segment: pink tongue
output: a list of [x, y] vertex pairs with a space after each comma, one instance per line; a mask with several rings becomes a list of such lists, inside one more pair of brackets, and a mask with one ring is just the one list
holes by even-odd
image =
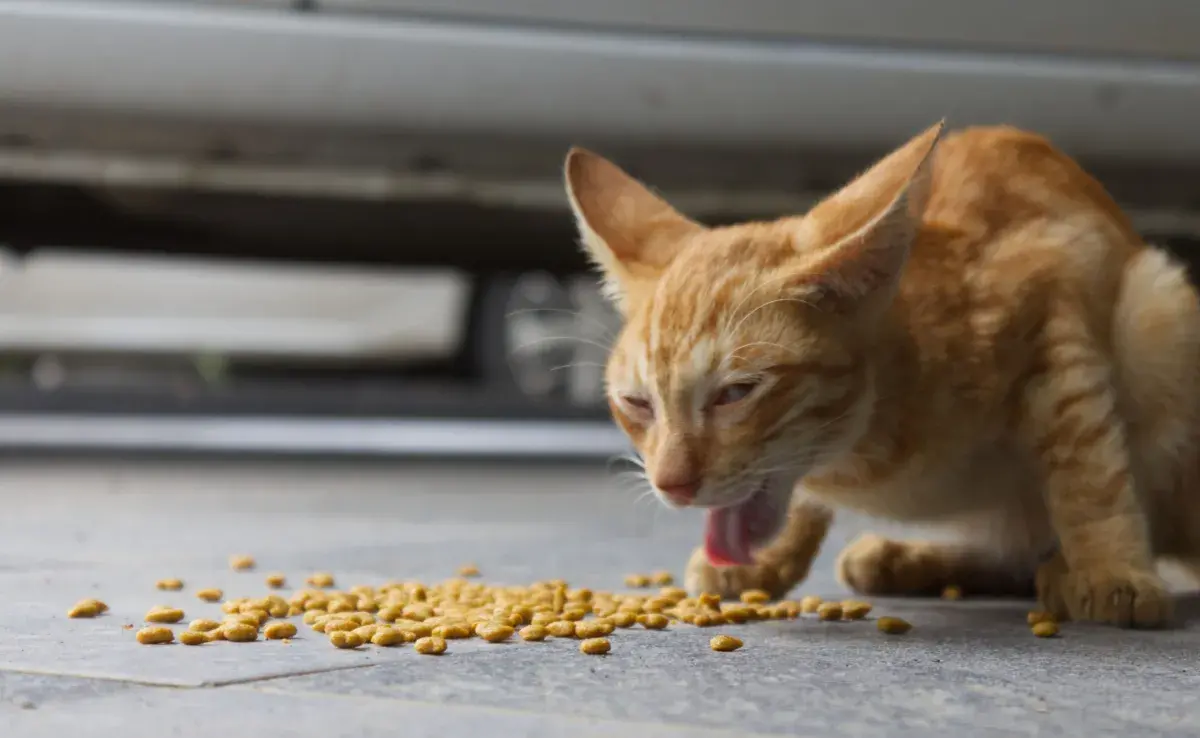
[[710, 510], [706, 516], [705, 551], [710, 563], [717, 566], [726, 566], [741, 565], [753, 563], [746, 526], [742, 518], [742, 505], [732, 507]]

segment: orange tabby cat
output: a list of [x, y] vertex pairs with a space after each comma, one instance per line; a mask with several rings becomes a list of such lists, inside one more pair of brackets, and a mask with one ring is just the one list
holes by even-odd
[[707, 509], [705, 542], [688, 566], [688, 587], [730, 593], [761, 586], [780, 596], [805, 577], [837, 506], [896, 520], [949, 524], [962, 534], [957, 543], [891, 541], [866, 535], [841, 553], [838, 573], [851, 588], [871, 594], [929, 594], [952, 582], [978, 594], [1034, 591], [1062, 617], [1150, 628], [1168, 623], [1173, 603], [1154, 565], [1158, 556], [1200, 567], [1200, 513], [1196, 485], [1200, 392], [1200, 304], [1184, 270], [1164, 252], [1145, 245], [1101, 186], [1041, 137], [1009, 128], [972, 128], [944, 138], [940, 124], [911, 140], [803, 216], [709, 229], [680, 214], [613, 164], [590, 152], [574, 149], [566, 160], [566, 182], [583, 237], [626, 321], [606, 370], [612, 413], [644, 458], [649, 480], [667, 504]]

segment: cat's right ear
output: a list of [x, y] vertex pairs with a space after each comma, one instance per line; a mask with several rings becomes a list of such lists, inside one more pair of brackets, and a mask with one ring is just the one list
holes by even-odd
[[628, 313], [631, 304], [654, 287], [659, 277], [691, 235], [703, 230], [702, 226], [680, 214], [661, 198], [613, 163], [595, 153], [574, 147], [567, 155], [565, 163], [565, 185], [585, 249], [603, 273], [606, 293], [622, 311]]

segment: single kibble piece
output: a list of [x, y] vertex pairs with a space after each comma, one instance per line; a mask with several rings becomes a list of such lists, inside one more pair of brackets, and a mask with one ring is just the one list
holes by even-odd
[[1057, 622], [1057, 618], [1052, 613], [1044, 611], [1030, 611], [1027, 615], [1027, 622], [1031, 627], [1043, 622]]
[[314, 624], [314, 629], [327, 634], [338, 631], [351, 631], [360, 627], [356, 620], [344, 619], [334, 617], [325, 621], [319, 620]]
[[637, 616], [633, 613], [628, 611], [619, 611], [611, 614], [611, 620], [616, 627], [623, 628], [629, 628], [636, 624], [637, 620]]
[[1038, 622], [1032, 626], [1032, 632], [1036, 637], [1043, 638], [1048, 638], [1057, 637], [1059, 630], [1057, 623], [1053, 620]]
[[667, 586], [660, 589], [659, 596], [672, 602], [677, 603], [687, 598], [687, 591], [678, 587]]
[[209, 637], [207, 633], [191, 630], [185, 630], [179, 634], [179, 640], [183, 645], [194, 646], [201, 645], [209, 642]]
[[763, 604], [769, 602], [771, 598], [769, 593], [760, 589], [750, 589], [742, 592], [740, 596], [741, 601], [746, 604]]
[[908, 622], [900, 618], [894, 617], [882, 617], [877, 620], [877, 628], [883, 633], [895, 635], [901, 635], [906, 633], [913, 627]]
[[221, 627], [221, 623], [208, 619], [194, 619], [189, 625], [189, 629], [192, 631], [206, 633], [217, 629]]
[[309, 586], [324, 589], [333, 588], [335, 581], [333, 575], [327, 572], [316, 572], [309, 576], [306, 581]]
[[156, 588], [160, 590], [171, 591], [178, 591], [183, 589], [184, 585], [181, 579], [171, 578], [163, 579], [156, 582]]
[[579, 638], [584, 639], [596, 638], [611, 634], [612, 630], [611, 624], [607, 624], [600, 621], [592, 620], [577, 622], [575, 625], [574, 635]]
[[279, 589], [284, 587], [286, 583], [286, 578], [284, 574], [280, 573], [271, 573], [264, 579], [267, 586], [273, 589]]
[[818, 619], [825, 621], [830, 621], [841, 620], [843, 613], [843, 609], [841, 603], [827, 602], [820, 605], [817, 611]]
[[223, 592], [221, 589], [213, 588], [207, 588], [196, 591], [197, 598], [206, 602], [215, 602], [220, 601], [223, 596]]
[[726, 623], [724, 616], [718, 613], [701, 612], [693, 616], [691, 620], [691, 624], [697, 627], [709, 627], [721, 625]]
[[379, 630], [380, 626], [376, 624], [367, 624], [354, 629], [353, 632], [357, 633], [365, 642], [370, 641]]
[[84, 599], [77, 603], [68, 611], [68, 618], [94, 618], [101, 614], [108, 607], [99, 601], [94, 599]]
[[743, 605], [735, 605], [731, 604], [722, 608], [722, 615], [727, 622], [737, 624], [744, 623], [756, 618], [753, 610]]
[[941, 595], [942, 599], [954, 601], [962, 599], [963, 595], [962, 589], [956, 585], [947, 585], [943, 590]]
[[650, 575], [650, 579], [652, 584], [657, 586], [664, 587], [672, 585], [674, 582], [674, 577], [669, 571], [661, 570]]
[[800, 611], [804, 614], [816, 614], [823, 601], [821, 597], [810, 595], [802, 598], [800, 602]]
[[231, 642], [252, 642], [258, 639], [259, 632], [257, 627], [244, 622], [228, 622], [221, 626], [220, 632], [224, 639]]
[[474, 564], [465, 564], [458, 569], [458, 576], [466, 578], [474, 578], [480, 576], [480, 569]]
[[700, 607], [712, 610], [719, 610], [721, 605], [721, 597], [719, 594], [706, 592], [697, 596], [696, 600], [696, 604]]
[[144, 619], [148, 622], [161, 623], [176, 623], [183, 619], [184, 613], [182, 609], [159, 606], [148, 611]]
[[582, 653], [590, 655], [601, 655], [609, 653], [611, 649], [611, 645], [607, 638], [591, 638], [581, 641], [579, 648]]
[[523, 640], [531, 642], [539, 642], [544, 641], [548, 634], [546, 627], [537, 624], [533, 624], [524, 627], [519, 631], [519, 635]]
[[236, 571], [243, 571], [252, 570], [256, 565], [255, 559], [251, 556], [247, 555], [234, 555], [230, 557], [230, 568]]
[[551, 636], [561, 638], [570, 638], [575, 637], [576, 633], [577, 623], [573, 621], [561, 620], [550, 623], [545, 627]]
[[666, 616], [658, 613], [650, 613], [639, 616], [638, 621], [644, 628], [652, 630], [662, 630], [668, 626], [669, 620]]
[[561, 617], [563, 620], [578, 621], [583, 620], [587, 614], [586, 608], [572, 607], [563, 610]]
[[445, 652], [447, 647], [446, 641], [442, 638], [434, 636], [420, 638], [414, 643], [414, 648], [418, 653], [428, 655], [439, 655]]
[[870, 613], [872, 609], [872, 604], [864, 602], [852, 600], [848, 600], [841, 603], [842, 611], [842, 617], [847, 620], [860, 620]]
[[498, 623], [481, 623], [474, 629], [477, 635], [484, 640], [490, 643], [497, 643], [505, 641], [512, 637], [514, 630], [511, 626]]
[[432, 631], [432, 635], [445, 639], [466, 639], [471, 637], [472, 633], [471, 629], [466, 623], [450, 623], [435, 627]]
[[365, 641], [360, 635], [352, 631], [335, 631], [329, 634], [329, 640], [331, 644], [340, 649], [352, 649], [357, 648], [363, 645]]
[[643, 574], [630, 574], [625, 577], [624, 582], [627, 587], [632, 588], [645, 588], [650, 586], [650, 578]]
[[370, 639], [371, 643], [378, 646], [385, 647], [392, 647], [397, 646], [407, 641], [405, 634], [401, 631], [388, 627], [379, 627]]
[[297, 632], [297, 628], [293, 623], [280, 621], [267, 625], [263, 632], [264, 636], [268, 639], [275, 640], [289, 639], [296, 636]]
[[724, 652], [730, 652], [738, 649], [743, 646], [743, 642], [738, 638], [726, 635], [719, 635], [714, 637], [710, 641], [710, 647], [713, 651]]
[[174, 640], [174, 634], [172, 630], [164, 626], [149, 626], [143, 628], [137, 632], [136, 638], [139, 643], [146, 645], [152, 645], [172, 643]]

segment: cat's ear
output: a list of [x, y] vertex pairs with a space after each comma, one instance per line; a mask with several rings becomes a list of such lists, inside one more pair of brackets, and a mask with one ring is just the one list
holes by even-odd
[[702, 226], [680, 214], [662, 199], [617, 166], [599, 155], [580, 148], [572, 148], [567, 156], [564, 169], [567, 193], [576, 218], [584, 247], [603, 273], [607, 295], [626, 311], [631, 300], [651, 288], [690, 236], [702, 230]]
[[799, 248], [815, 250], [815, 258], [793, 284], [797, 292], [812, 301], [847, 310], [871, 297], [890, 300], [904, 267], [928, 200], [930, 177], [930, 161], [943, 131], [944, 121], [928, 129], [888, 155], [842, 189], [813, 208], [801, 222], [797, 241]]

